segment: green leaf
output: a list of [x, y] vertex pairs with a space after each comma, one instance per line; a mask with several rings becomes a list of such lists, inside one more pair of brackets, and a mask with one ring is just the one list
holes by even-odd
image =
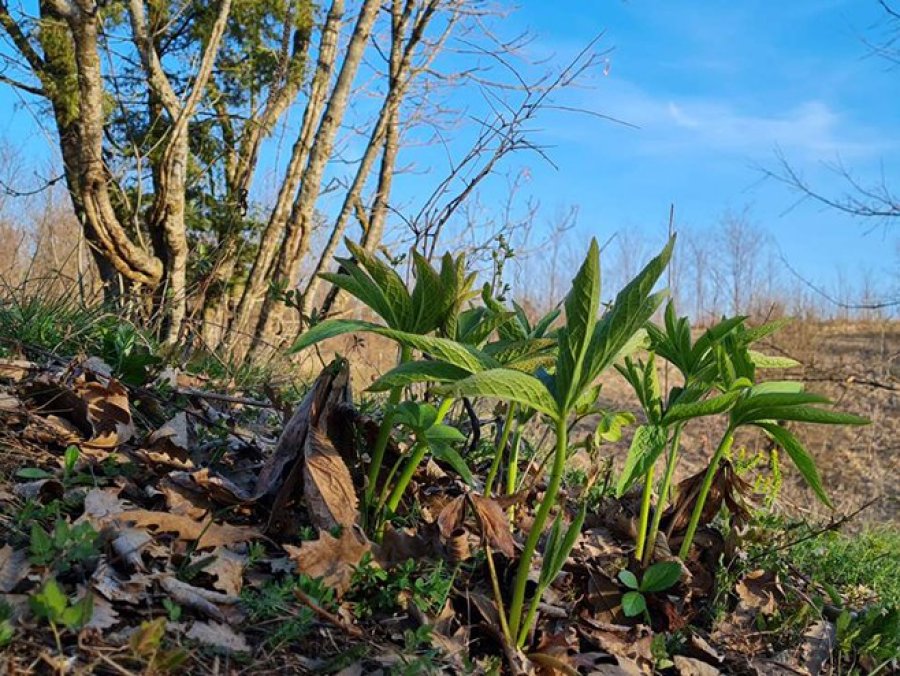
[[437, 411], [435, 407], [429, 404], [409, 401], [405, 401], [395, 406], [393, 420], [396, 424], [403, 424], [420, 434], [424, 433], [435, 424], [437, 417]]
[[429, 360], [406, 362], [398, 365], [379, 378], [367, 388], [370, 392], [378, 392], [422, 382], [451, 382], [472, 375], [469, 371], [441, 361]]
[[789, 421], [820, 424], [853, 425], [863, 425], [872, 424], [869, 419], [852, 414], [815, 408], [808, 406], [784, 406], [753, 410], [749, 412], [739, 420], [741, 425], [750, 422], [768, 420]]
[[678, 582], [682, 574], [682, 567], [680, 563], [672, 561], [654, 563], [645, 572], [642, 579], [640, 587], [640, 591], [645, 592], [657, 592], [662, 591], [671, 587]]
[[684, 421], [699, 417], [720, 414], [732, 407], [742, 394], [742, 390], [734, 390], [711, 398], [691, 403], [676, 403], [669, 407], [663, 418], [663, 422], [667, 424]]
[[439, 423], [433, 425], [426, 430], [426, 436], [429, 442], [443, 442], [447, 443], [464, 441], [467, 437], [461, 431], [454, 427], [446, 424]]
[[572, 282], [572, 287], [565, 300], [566, 323], [560, 334], [556, 374], [557, 394], [563, 398], [559, 401], [560, 409], [567, 410], [577, 397], [584, 361], [597, 319], [600, 296], [600, 273], [599, 248], [596, 239], [592, 239], [587, 256]]
[[748, 350], [749, 357], [756, 367], [760, 368], [779, 369], [794, 368], [800, 366], [801, 363], [788, 357], [766, 355], [753, 350]]
[[637, 591], [629, 591], [622, 596], [622, 609], [624, 614], [628, 617], [633, 617], [642, 614], [646, 609], [646, 602], [642, 594]]
[[427, 336], [404, 332], [382, 327], [377, 327], [370, 330], [374, 333], [385, 336], [403, 345], [420, 351], [440, 360], [473, 373], [500, 366], [499, 362], [473, 347], [461, 344], [450, 339], [433, 336]]
[[437, 391], [444, 396], [450, 396], [454, 398], [482, 396], [520, 403], [556, 418], [558, 412], [555, 400], [544, 384], [536, 377], [514, 370], [503, 368], [496, 368], [473, 374], [466, 378], [437, 387]]
[[440, 442], [428, 444], [434, 457], [450, 465], [469, 486], [474, 486], [474, 478], [466, 462], [458, 452], [446, 443]]
[[302, 334], [289, 350], [290, 354], [301, 351], [315, 344], [334, 337], [350, 333], [361, 332], [369, 332], [382, 327], [371, 322], [347, 319], [329, 319], [321, 322], [311, 327]]
[[28, 480], [40, 480], [53, 478], [53, 474], [45, 470], [34, 467], [27, 467], [19, 469], [15, 473], [15, 477]]
[[775, 424], [759, 423], [758, 425], [788, 454], [801, 475], [817, 496], [826, 506], [834, 507], [826, 494], [813, 459], [800, 442], [786, 429]]
[[750, 397], [755, 397], [759, 395], [770, 394], [790, 394], [803, 392], [804, 386], [802, 382], [796, 381], [767, 381], [753, 386], [750, 392]]
[[40, 591], [29, 598], [29, 602], [36, 615], [56, 623], [60, 622], [62, 615], [68, 604], [68, 600], [65, 594], [55, 579], [49, 578]]
[[82, 629], [90, 620], [93, 613], [93, 595], [88, 591], [83, 598], [63, 611], [60, 618], [62, 624], [71, 630]]
[[619, 479], [616, 491], [617, 497], [621, 497], [639, 477], [643, 476], [663, 452], [667, 441], [667, 432], [665, 427], [654, 425], [640, 425], [635, 431], [623, 471]]
[[638, 590], [640, 586], [636, 577], [632, 572], [626, 569], [622, 569], [618, 575], [618, 579], [627, 587], [634, 590]]
[[440, 275], [431, 265], [425, 257], [414, 251], [413, 258], [416, 271], [416, 281], [411, 298], [411, 316], [403, 329], [411, 332], [422, 333], [429, 333], [435, 329], [453, 305], [453, 289], [445, 288]]
[[344, 242], [353, 256], [364, 268], [382, 294], [389, 308], [393, 318], [382, 315], [383, 319], [393, 328], [408, 329], [410, 316], [412, 312], [412, 304], [409, 293], [403, 280], [392, 267], [348, 238]]
[[666, 297], [667, 291], [650, 294], [670, 260], [675, 240], [673, 236], [658, 255], [648, 263], [640, 273], [619, 292], [612, 307], [595, 326], [588, 350], [588, 363], [581, 380], [582, 384], [593, 381], [604, 370], [621, 357], [620, 353], [628, 346], [635, 335], [645, 324]]

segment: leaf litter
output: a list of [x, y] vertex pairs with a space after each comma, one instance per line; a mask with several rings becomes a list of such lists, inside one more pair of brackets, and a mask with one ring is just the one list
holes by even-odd
[[[302, 586], [271, 602], [279, 623], [306, 627], [296, 665], [323, 665], [321, 649], [350, 654], [363, 642], [370, 657], [353, 658], [346, 673], [369, 673], [403, 664], [410, 640], [426, 629], [415, 649], [428, 645], [431, 668], [448, 673], [477, 672], [499, 655], [509, 673], [677, 674], [762, 673], [820, 673], [828, 666], [835, 639], [833, 623], [813, 622], [792, 650], [775, 654], [759, 625], [782, 610], [789, 599], [778, 576], [760, 569], [741, 576], [727, 593], [726, 611], [706, 630], [687, 626], [711, 603], [715, 583], [701, 557], [724, 552], [720, 542], [702, 531], [723, 504], [744, 521], [751, 489], [726, 462], [719, 469], [697, 541], [699, 553], [686, 563], [691, 573], [672, 591], [647, 594], [653, 621], [627, 618], [622, 611], [623, 589], [616, 575], [631, 564], [636, 494], [605, 502], [586, 522], [558, 576], [551, 581], [538, 608], [539, 621], [524, 652], [504, 640], [491, 574], [508, 580], [537, 504], [533, 490], [502, 498], [487, 497], [429, 461], [414, 478], [414, 500], [423, 510], [418, 520], [386, 525], [377, 542], [367, 537], [359, 507], [365, 484], [365, 460], [373, 441], [373, 422], [354, 408], [346, 361], [328, 365], [284, 424], [270, 411], [256, 411], [251, 426], [281, 429], [278, 439], [241, 432], [234, 421], [245, 413], [226, 401], [206, 402], [195, 388], [186, 403], [130, 390], [93, 359], [48, 368], [23, 360], [0, 361], [0, 433], [9, 446], [40, 444], [39, 465], [1, 495], [5, 517], [24, 506], [75, 505], [64, 515], [40, 515], [35, 523], [48, 525], [55, 517], [69, 524], [51, 563], [36, 563], [27, 541], [8, 535], [0, 549], [0, 591], [15, 626], [32, 631], [37, 626], [26, 601], [48, 579], [57, 579], [73, 605], [89, 597], [92, 609], [88, 622], [68, 629], [55, 664], [70, 671], [112, 662], [124, 671], [140, 666], [154, 672], [205, 671], [192, 652], [198, 647], [222, 658], [267, 659], [278, 624], [257, 625], [253, 618], [261, 599], [283, 582], [298, 579], [321, 585], [315, 598]], [[699, 479], [691, 476], [681, 487], [654, 549], [656, 560], [667, 560], [685, 527]], [[402, 577], [410, 560], [420, 567], [453, 571], [449, 584], [429, 608], [412, 592], [423, 577]], [[367, 574], [374, 580], [370, 593], [394, 588], [404, 613], [379, 616], [355, 590]], [[660, 651], [659, 638], [675, 631], [683, 642], [675, 655]], [[73, 529], [81, 524], [91, 529], [89, 555], [78, 549]], [[28, 640], [32, 649], [51, 656], [53, 641], [50, 634]], [[79, 451], [73, 465], [64, 459], [73, 443]], [[401, 456], [403, 443], [389, 445], [389, 455]], [[393, 577], [411, 586], [398, 590]], [[532, 579], [541, 573], [537, 559]]]

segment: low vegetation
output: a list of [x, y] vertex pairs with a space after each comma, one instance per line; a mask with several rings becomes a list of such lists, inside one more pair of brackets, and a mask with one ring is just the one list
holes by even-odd
[[[414, 254], [415, 283], [408, 285], [390, 263], [348, 242], [351, 257], [327, 280], [362, 302], [375, 320], [322, 319], [293, 345], [293, 353], [320, 353], [341, 334], [376, 334], [397, 344], [398, 362], [371, 380], [365, 401], [353, 396], [348, 358], [336, 356], [311, 383], [273, 381], [271, 372], [233, 367], [213, 354], [179, 354], [99, 309], [83, 309], [75, 302], [8, 293], [0, 303], [0, 436], [3, 452], [0, 636], [8, 669], [115, 672], [297, 671], [363, 673], [748, 673], [890, 673], [900, 649], [900, 534], [889, 527], [843, 536], [853, 517], [836, 512], [825, 522], [803, 521], [778, 505], [785, 471], [805, 482], [808, 497], [833, 508], [832, 495], [805, 440], [818, 426], [863, 426], [868, 419], [841, 411], [788, 375], [798, 362], [768, 348], [785, 321], [756, 324], [739, 315], [696, 330], [658, 287], [675, 245], [674, 237], [605, 307], [600, 307], [600, 248], [593, 242], [561, 307], [538, 319], [488, 285], [478, 290], [463, 257], [443, 256], [438, 267]], [[700, 471], [686, 473], [683, 462], [698, 429], [713, 430]], [[628, 403], [604, 395], [615, 380], [631, 394]]]

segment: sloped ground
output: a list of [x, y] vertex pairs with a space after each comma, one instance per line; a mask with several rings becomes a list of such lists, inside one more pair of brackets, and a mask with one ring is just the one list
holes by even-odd
[[[299, 406], [264, 399], [258, 392], [204, 392], [204, 382], [168, 369], [141, 386], [125, 386], [101, 361], [20, 354], [0, 365], [0, 437], [3, 453], [0, 639], [3, 665], [10, 672], [177, 673], [467, 673], [514, 672], [623, 674], [822, 673], [844, 662], [864, 672], [891, 667], [891, 643], [882, 634], [900, 628], [898, 613], [885, 611], [872, 588], [833, 587], [776, 555], [784, 545], [816, 535], [768, 515], [753, 522], [740, 548], [725, 522], [703, 530], [694, 553], [669, 587], [645, 594], [648, 614], [628, 618], [623, 611], [635, 505], [632, 497], [617, 501], [598, 490], [576, 546], [540, 607], [539, 620], [523, 654], [503, 644], [490, 561], [504, 590], [543, 487], [537, 474], [513, 500], [490, 499], [465, 488], [448, 466], [431, 463], [418, 474], [397, 519], [381, 540], [360, 527], [358, 493], [377, 423], [357, 410], [342, 362], [325, 370]], [[863, 512], [869, 518], [895, 515], [896, 491], [887, 474], [897, 463], [883, 449], [896, 441], [896, 372], [882, 361], [896, 346], [896, 332], [887, 331], [878, 350], [872, 333], [833, 334], [824, 326], [807, 344], [842, 346], [831, 360], [805, 358], [800, 343], [787, 350], [806, 364], [805, 374], [842, 399], [842, 407], [874, 417], [877, 423], [859, 435], [830, 435], [811, 445], [825, 474], [841, 507], [859, 505], [882, 490], [894, 497]], [[783, 490], [797, 511], [813, 502], [788, 479]], [[582, 489], [577, 482], [567, 486], [572, 502], [561, 509], [567, 521]], [[743, 500], [741, 482], [728, 482], [733, 500]], [[880, 385], [846, 384], [847, 372]], [[401, 453], [407, 440], [399, 437], [389, 453]], [[483, 476], [488, 464], [475, 462], [475, 476]], [[463, 411], [450, 413], [467, 430]], [[875, 640], [866, 653], [856, 643]], [[616, 398], [612, 382], [604, 396]]]

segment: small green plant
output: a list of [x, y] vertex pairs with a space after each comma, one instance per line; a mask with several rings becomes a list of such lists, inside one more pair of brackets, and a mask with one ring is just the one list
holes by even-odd
[[388, 571], [374, 564], [370, 555], [366, 555], [355, 570], [346, 599], [354, 603], [356, 617], [369, 617], [380, 614], [392, 614], [401, 609], [401, 597], [407, 596], [409, 601], [424, 613], [436, 614], [442, 609], [448, 598], [455, 578], [455, 572], [448, 571], [444, 562], [425, 565], [410, 559]]
[[334, 609], [334, 591], [318, 581], [302, 575], [288, 577], [283, 580], [270, 582], [257, 589], [245, 588], [241, 593], [242, 606], [248, 611], [248, 619], [255, 623], [277, 620], [276, 628], [266, 636], [265, 645], [272, 649], [293, 643], [305, 637], [314, 627], [316, 616], [313, 610], [306, 605], [297, 602], [294, 591], [299, 589], [322, 608]]
[[624, 614], [629, 617], [643, 615], [649, 625], [650, 619], [645, 594], [660, 592], [673, 587], [678, 581], [682, 574], [682, 565], [677, 562], [668, 561], [653, 564], [645, 570], [639, 582], [634, 573], [626, 569], [621, 571], [618, 576], [621, 583], [630, 590], [622, 596], [622, 609]]
[[15, 633], [15, 630], [12, 624], [12, 619], [13, 613], [12, 608], [7, 602], [0, 600], [0, 648], [5, 648], [11, 641]]
[[429, 452], [436, 458], [447, 463], [470, 485], [474, 485], [474, 479], [465, 461], [453, 447], [453, 443], [465, 441], [465, 437], [457, 428], [442, 423], [453, 401], [449, 398], [444, 400], [438, 408], [426, 403], [404, 402], [396, 407], [393, 421], [408, 429], [415, 441], [405, 465], [395, 483], [391, 482], [397, 470], [397, 465], [392, 469], [386, 480], [381, 502], [386, 505], [388, 514], [394, 514], [404, 493], [416, 470]]
[[66, 573], [75, 567], [90, 568], [100, 555], [99, 542], [99, 535], [87, 521], [72, 526], [65, 519], [57, 519], [51, 531], [47, 532], [39, 523], [32, 523], [29, 547], [29, 559], [35, 565], [51, 567], [59, 573]]
[[189, 656], [188, 652], [179, 648], [164, 650], [163, 645], [167, 623], [165, 617], [158, 617], [154, 620], [142, 622], [139, 628], [130, 636], [129, 645], [133, 658], [145, 663], [146, 667], [145, 672], [150, 674], [165, 673], [177, 673]]
[[[476, 274], [466, 272], [464, 257], [454, 258], [447, 253], [442, 259], [439, 272], [424, 257], [414, 252], [413, 261], [416, 273], [416, 283], [411, 292], [392, 266], [350, 240], [345, 241], [352, 258], [338, 258], [342, 272], [321, 274], [323, 278], [355, 297], [383, 320], [384, 326], [369, 322], [338, 319], [322, 321], [308, 329], [293, 346], [292, 351], [296, 352], [326, 339], [352, 332], [374, 332], [395, 340], [397, 332], [414, 336], [425, 335], [439, 330], [446, 335], [455, 335], [457, 314], [463, 302], [474, 294], [470, 291]], [[364, 501], [368, 507], [372, 504], [393, 422], [394, 411], [402, 396], [402, 384], [391, 387], [385, 416], [373, 450]], [[399, 359], [401, 365], [409, 361], [413, 347], [404, 342]]]
[[62, 654], [62, 647], [60, 633], [61, 628], [74, 631], [82, 628], [91, 620], [93, 609], [93, 598], [89, 592], [83, 598], [74, 602], [70, 600], [55, 579], [51, 578], [44, 583], [40, 591], [33, 595], [29, 599], [30, 606], [37, 617], [47, 621], [54, 635], [58, 651]]
[[172, 622], [178, 622], [182, 615], [182, 607], [178, 604], [170, 599], [167, 598], [162, 601], [163, 606], [166, 610], [168, 620]]

